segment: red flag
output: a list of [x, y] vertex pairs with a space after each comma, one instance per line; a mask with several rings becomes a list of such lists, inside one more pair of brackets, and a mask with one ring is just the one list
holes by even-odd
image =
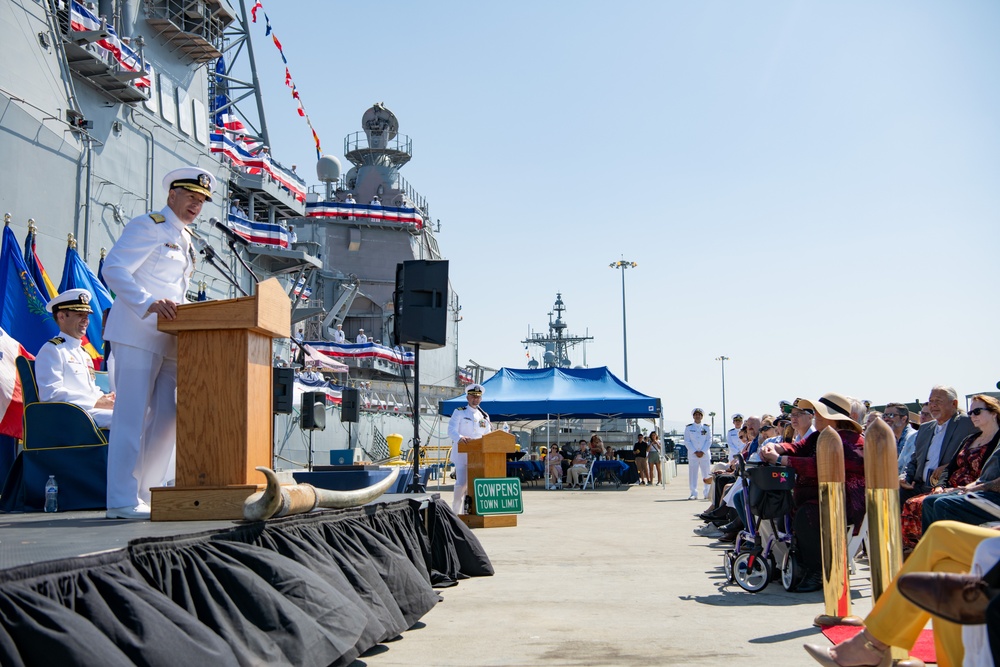
[[262, 8], [262, 4], [260, 0], [257, 0], [255, 4], [251, 10], [252, 22], [255, 23], [257, 22], [257, 10]]
[[285, 73], [285, 85], [289, 87], [292, 87], [292, 80], [290, 72], [288, 68], [286, 66]]

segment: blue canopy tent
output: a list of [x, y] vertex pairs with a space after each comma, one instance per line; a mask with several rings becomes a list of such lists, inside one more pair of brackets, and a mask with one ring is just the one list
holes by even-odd
[[[520, 422], [556, 419], [558, 428], [558, 420], [565, 418], [659, 418], [662, 432], [662, 408], [660, 399], [637, 392], [612, 374], [607, 367], [592, 368], [551, 368], [528, 370], [503, 368], [483, 383], [484, 392], [481, 407], [490, 417], [492, 422]], [[439, 403], [439, 413], [447, 418], [458, 408], [467, 404], [466, 397], [462, 395]], [[549, 487], [548, 470], [545, 466], [545, 484]]]
[[[636, 391], [617, 378], [605, 367], [593, 368], [551, 368], [528, 370], [503, 368], [483, 383], [484, 394], [481, 406], [494, 422], [511, 421], [546, 420], [556, 418], [658, 418], [662, 412], [660, 399], [651, 397]], [[439, 409], [441, 415], [450, 416], [456, 408], [466, 405], [465, 395], [440, 402]]]

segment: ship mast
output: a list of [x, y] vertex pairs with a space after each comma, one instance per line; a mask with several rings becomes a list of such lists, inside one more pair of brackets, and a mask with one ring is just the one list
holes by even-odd
[[[569, 350], [573, 347], [589, 340], [593, 340], [593, 336], [574, 336], [567, 333], [568, 326], [562, 316], [565, 306], [560, 293], [557, 293], [556, 300], [553, 306], [555, 313], [555, 320], [552, 319], [553, 312], [548, 313], [549, 317], [548, 334], [529, 332], [529, 337], [521, 341], [525, 346], [532, 345], [540, 346], [544, 349], [543, 364], [545, 368], [565, 368], [570, 367]], [[532, 359], [528, 362], [529, 368], [537, 367], [538, 362]]]

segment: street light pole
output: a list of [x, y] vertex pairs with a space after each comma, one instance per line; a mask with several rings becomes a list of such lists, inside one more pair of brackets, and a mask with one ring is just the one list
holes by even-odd
[[713, 441], [714, 443], [715, 431], [715, 418], [716, 414], [714, 411], [710, 411], [709, 414], [711, 420], [711, 424], [712, 430], [711, 432]]
[[623, 339], [624, 373], [624, 382], [628, 382], [627, 345], [626, 301], [625, 282], [625, 270], [629, 268], [637, 268], [637, 263], [622, 259], [610, 264], [610, 268], [621, 270], [622, 284], [622, 299], [623, 321]]
[[727, 423], [726, 418], [725, 391], [725, 361], [729, 360], [729, 357], [724, 356], [720, 356], [715, 359], [721, 362], [722, 372], [722, 421], [724, 428]]

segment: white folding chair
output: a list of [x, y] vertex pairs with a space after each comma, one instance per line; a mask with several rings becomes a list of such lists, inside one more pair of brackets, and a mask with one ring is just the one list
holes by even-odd
[[594, 466], [596, 462], [596, 458], [592, 458], [591, 462], [586, 475], [582, 486], [582, 490], [586, 489], [589, 482], [592, 491], [595, 488], [594, 483], [593, 472]]

